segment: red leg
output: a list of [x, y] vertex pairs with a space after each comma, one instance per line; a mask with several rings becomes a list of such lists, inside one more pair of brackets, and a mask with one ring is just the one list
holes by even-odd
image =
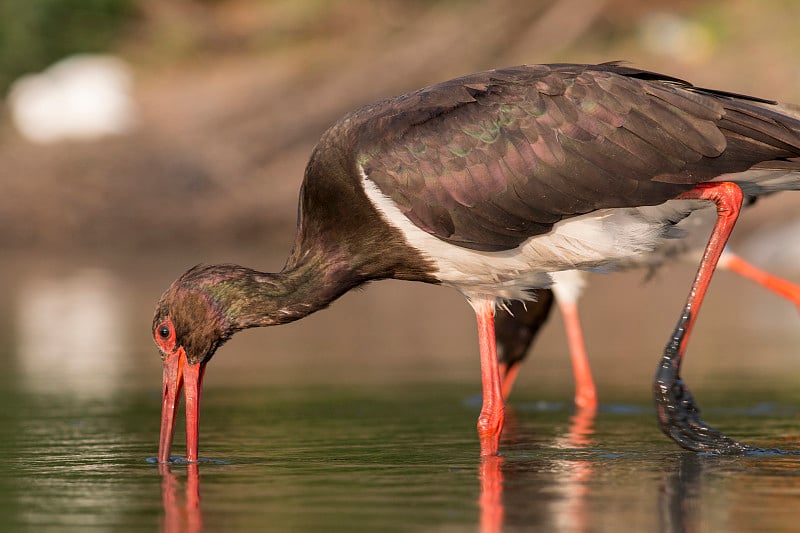
[[578, 408], [595, 409], [597, 405], [597, 396], [591, 370], [586, 352], [585, 345], [578, 313], [578, 308], [576, 302], [569, 302], [563, 303], [559, 300], [559, 306], [564, 320], [572, 362], [575, 382], [575, 403]]
[[500, 379], [499, 364], [497, 359], [494, 320], [495, 305], [493, 301], [483, 299], [471, 301], [476, 314], [478, 326], [483, 394], [483, 405], [477, 424], [481, 448], [481, 456], [494, 456], [498, 454], [499, 440], [504, 420], [504, 404]]
[[800, 309], [800, 286], [782, 278], [775, 276], [756, 267], [735, 254], [726, 250], [726, 251], [720, 264], [734, 272], [742, 276], [752, 280], [777, 294], [778, 295], [789, 300]]
[[726, 436], [704, 423], [699, 417], [699, 410], [688, 388], [680, 377], [680, 367], [692, 329], [715, 268], [737, 219], [742, 201], [742, 192], [736, 184], [726, 182], [700, 184], [690, 191], [679, 196], [678, 199], [696, 199], [713, 201], [716, 205], [718, 217], [705, 251], [682, 314], [664, 353], [657, 370], [654, 391], [658, 416], [662, 431], [683, 447], [695, 451], [710, 451], [718, 453], [732, 453], [744, 451], [750, 448]]
[[512, 390], [520, 369], [520, 364], [517, 362], [512, 364], [506, 363], [500, 363], [499, 368], [502, 386], [502, 396], [504, 401], [508, 401], [508, 399]]

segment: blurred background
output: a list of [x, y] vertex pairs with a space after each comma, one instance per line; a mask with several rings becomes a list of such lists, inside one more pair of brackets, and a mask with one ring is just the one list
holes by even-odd
[[[0, 360], [7, 370], [0, 379], [7, 387], [105, 397], [129, 387], [158, 387], [160, 362], [150, 336], [151, 311], [159, 295], [176, 276], [198, 262], [236, 262], [264, 270], [279, 270], [293, 240], [297, 195], [308, 154], [325, 128], [354, 106], [477, 70], [522, 63], [623, 61], [707, 86], [800, 104], [800, 3], [790, 0], [637, 1], [633, 0], [397, 0], [334, 2], [319, 0], [5, 0], [0, 5], [0, 290]], [[218, 354], [206, 381], [210, 385], [304, 381], [461, 381], [479, 384], [474, 316], [460, 296], [443, 288], [384, 282], [347, 296], [322, 313], [286, 327], [241, 333]], [[598, 378], [601, 401], [630, 386], [647, 399], [654, 366], [679, 310], [694, 268], [686, 265], [665, 267], [647, 282], [642, 272], [592, 277], [583, 312], [589, 350]], [[770, 387], [779, 379], [796, 386], [800, 366], [793, 348], [799, 340], [797, 308], [728, 273], [715, 280], [686, 363], [694, 385], [738, 377]], [[800, 282], [798, 200], [786, 194], [762, 201], [741, 220], [733, 241], [752, 262]], [[518, 385], [518, 395], [571, 397], [571, 373], [559, 317], [555, 313]]]

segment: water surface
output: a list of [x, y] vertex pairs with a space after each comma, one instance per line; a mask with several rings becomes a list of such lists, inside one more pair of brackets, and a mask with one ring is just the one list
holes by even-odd
[[[602, 404], [597, 414], [576, 412], [572, 407], [570, 369], [558, 317], [544, 333], [513, 394], [499, 459], [480, 460], [475, 429], [480, 390], [474, 326], [468, 306], [457, 296], [437, 287], [384, 283], [344, 298], [329, 310], [289, 326], [243, 333], [221, 349], [209, 366], [203, 400], [199, 465], [154, 465], [159, 425], [160, 363], [149, 335], [152, 307], [159, 293], [194, 258], [167, 258], [157, 263], [101, 261], [54, 266], [46, 261], [0, 265], [6, 298], [0, 304], [0, 486], [0, 523], [16, 531], [154, 530], [405, 530], [680, 531], [783, 531], [795, 528], [800, 485], [800, 457], [792, 453], [721, 457], [683, 452], [657, 430], [649, 391], [654, 367], [683, 296], [682, 284], [625, 285], [620, 281], [594, 285], [586, 297], [587, 337]], [[796, 310], [724, 275], [714, 284], [687, 357], [686, 376], [708, 421], [744, 442], [794, 452], [800, 443]], [[183, 454], [183, 427], [178, 425], [173, 453]], [[219, 257], [259, 266], [259, 258]], [[629, 293], [630, 305], [617, 305], [621, 288]]]
[[[503, 526], [538, 527], [550, 531], [651, 530], [786, 530], [794, 526], [796, 502], [800, 494], [800, 456], [769, 454], [740, 457], [720, 457], [682, 452], [658, 433], [649, 404], [604, 405], [595, 417], [573, 412], [569, 405], [522, 400], [510, 411], [500, 459], [480, 461], [474, 427], [478, 407], [473, 386], [426, 386], [329, 386], [210, 389], [206, 393], [201, 434], [201, 464], [160, 466], [150, 462], [155, 454], [158, 397], [151, 392], [132, 392], [112, 403], [40, 396], [27, 397], [2, 419], [2, 522], [17, 530], [100, 528], [110, 530], [144, 527], [168, 530], [270, 528], [277, 530], [430, 529], [474, 530], [481, 523], [487, 531]], [[797, 448], [797, 411], [789, 405], [771, 403], [709, 410], [707, 415], [737, 436], [766, 447]], [[181, 452], [183, 431], [179, 427], [174, 451]]]

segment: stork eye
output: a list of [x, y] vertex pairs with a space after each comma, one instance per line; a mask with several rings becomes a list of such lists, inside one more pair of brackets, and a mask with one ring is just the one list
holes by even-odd
[[156, 343], [162, 351], [164, 353], [170, 353], [174, 351], [176, 342], [176, 333], [172, 321], [168, 318], [167, 318], [157, 325], [154, 332], [154, 339]]

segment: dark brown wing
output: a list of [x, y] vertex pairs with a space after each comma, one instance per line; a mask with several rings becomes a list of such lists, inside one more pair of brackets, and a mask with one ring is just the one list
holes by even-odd
[[743, 171], [760, 162], [800, 155], [800, 122], [766, 100], [697, 88], [676, 79], [615, 64], [523, 66], [480, 73], [453, 80], [359, 109], [344, 120], [352, 129], [359, 163], [367, 175], [418, 227], [450, 243], [477, 250], [503, 250], [515, 247], [531, 236], [547, 232], [558, 220], [604, 208], [660, 204], [698, 183], [726, 173]]

